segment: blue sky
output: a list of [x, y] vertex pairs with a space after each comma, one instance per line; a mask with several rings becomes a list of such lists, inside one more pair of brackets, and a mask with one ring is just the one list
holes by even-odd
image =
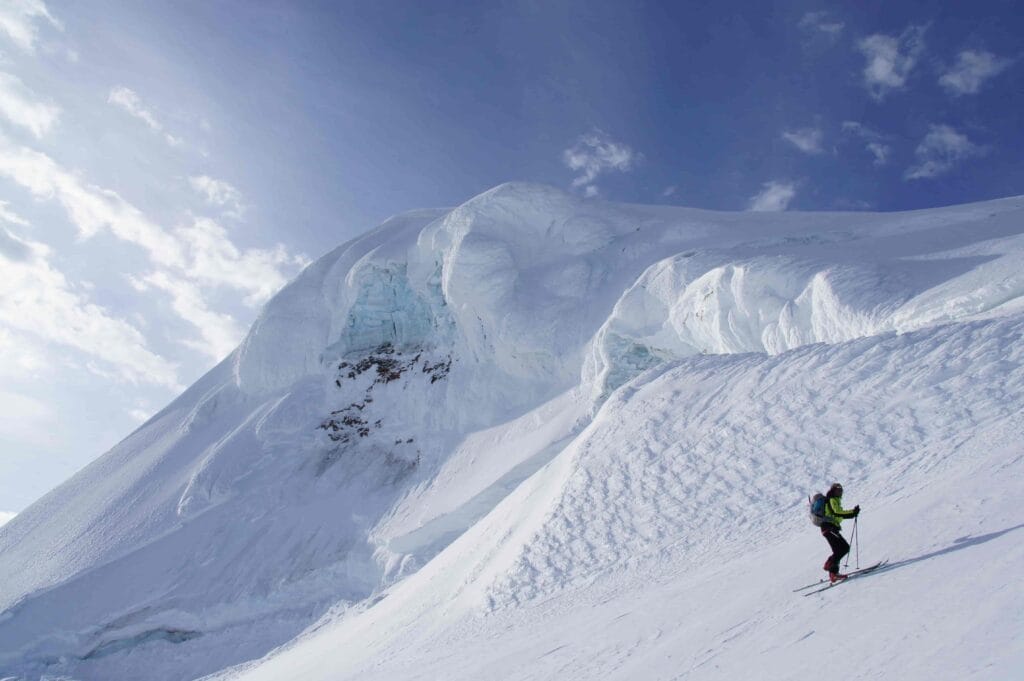
[[1015, 2], [704, 3], [602, 2], [79, 2], [0, 0], [0, 512], [20, 510], [127, 434], [234, 347], [266, 299], [307, 262], [394, 213], [413, 208], [453, 205], [506, 180], [542, 181], [597, 200], [674, 204], [728, 210], [900, 210], [1023, 194], [1024, 12]]

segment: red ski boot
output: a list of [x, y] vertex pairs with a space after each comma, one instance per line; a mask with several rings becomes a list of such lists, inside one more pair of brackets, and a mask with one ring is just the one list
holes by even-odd
[[835, 572], [830, 572], [829, 577], [831, 583], [834, 584], [842, 581], [847, 579], [848, 575]]

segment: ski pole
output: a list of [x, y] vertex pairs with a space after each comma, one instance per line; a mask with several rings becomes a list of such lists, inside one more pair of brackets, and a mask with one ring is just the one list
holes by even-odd
[[[855, 545], [857, 540], [857, 520], [858, 519], [854, 518], [854, 525], [853, 529], [851, 533], [851, 545]], [[848, 567], [849, 563], [850, 553], [849, 551], [846, 556], [844, 567]], [[859, 550], [858, 552], [857, 566], [859, 569]]]
[[[858, 520], [856, 517], [854, 520], [854, 526], [851, 538], [854, 548], [856, 559], [856, 568], [859, 569], [859, 543], [858, 524]], [[848, 554], [847, 561], [847, 566], [848, 564], [849, 556]]]
[[857, 533], [858, 523], [858, 518], [855, 517], [854, 529], [854, 533], [856, 538], [856, 568], [860, 570], [859, 561], [859, 534]]

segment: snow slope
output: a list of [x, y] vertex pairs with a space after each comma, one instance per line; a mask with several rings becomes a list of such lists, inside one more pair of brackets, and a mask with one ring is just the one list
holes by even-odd
[[[1015, 567], [1024, 557], [1024, 523], [1016, 504], [1024, 463], [1021, 449], [1022, 319], [1015, 318], [802, 349], [779, 356], [750, 355], [687, 360], [650, 372], [613, 397], [578, 442], [429, 564], [368, 610], [331, 622], [248, 672], [224, 676], [255, 681], [291, 678], [316, 679], [728, 679], [757, 669], [757, 679], [802, 678], [840, 663], [851, 678], [1015, 678], [1022, 668], [1024, 595]], [[852, 501], [862, 504], [862, 562], [890, 557], [889, 569], [807, 599], [790, 590], [820, 578], [826, 543], [809, 528], [802, 493], [831, 478], [844, 479]]]
[[[322, 257], [272, 300], [235, 353], [113, 450], [0, 529], [0, 670], [17, 678], [191, 679], [278, 651], [223, 675], [232, 678], [716, 678], [758, 665], [767, 678], [792, 678], [852, 648], [863, 666], [921, 678], [956, 669], [956, 678], [1009, 678], [1024, 667], [1021, 582], [1006, 578], [1020, 562], [1020, 466], [1024, 200], [1018, 198], [910, 213], [738, 214], [581, 201], [551, 188], [510, 183], [452, 209], [405, 214]], [[804, 498], [833, 479], [843, 479], [850, 501], [864, 506], [863, 559], [889, 554], [891, 569], [806, 599], [789, 590], [819, 577], [826, 545], [805, 520]]]

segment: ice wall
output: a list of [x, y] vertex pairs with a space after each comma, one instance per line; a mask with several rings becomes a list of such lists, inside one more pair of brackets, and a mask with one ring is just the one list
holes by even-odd
[[729, 253], [706, 252], [681, 254], [653, 265], [624, 294], [597, 335], [583, 372], [586, 380], [594, 383], [596, 395], [605, 395], [653, 365], [694, 355], [756, 352], [776, 354], [810, 343], [834, 343], [875, 333], [883, 326], [885, 310], [911, 294], [897, 291], [893, 299], [879, 301], [875, 295], [888, 274], [873, 267], [781, 256], [761, 256], [732, 261]]
[[[322, 373], [324, 350], [333, 346], [332, 355], [368, 348], [371, 337], [382, 337], [388, 321], [406, 331], [425, 324], [423, 320], [413, 321], [422, 311], [404, 308], [406, 304], [418, 305], [416, 296], [410, 294], [411, 284], [403, 276], [405, 252], [414, 242], [420, 229], [444, 214], [445, 210], [426, 210], [407, 213], [390, 219], [374, 230], [328, 253], [306, 269], [267, 304], [240, 347], [235, 370], [239, 388], [251, 395], [268, 395], [304, 377]], [[389, 309], [379, 307], [390, 294], [391, 300]], [[355, 343], [362, 347], [346, 347], [345, 342]]]

